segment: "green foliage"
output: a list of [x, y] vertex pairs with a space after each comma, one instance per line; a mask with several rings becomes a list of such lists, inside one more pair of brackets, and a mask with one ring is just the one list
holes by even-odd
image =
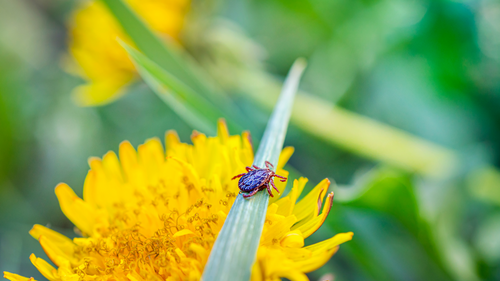
[[[122, 43], [136, 65], [139, 72], [144, 80], [159, 97], [163, 100], [180, 116], [190, 125], [194, 128], [206, 133], [215, 134], [215, 125], [218, 119], [224, 115], [216, 108], [210, 104], [201, 96], [175, 77], [140, 53], [124, 43]], [[234, 122], [229, 118], [229, 124], [234, 126]]]

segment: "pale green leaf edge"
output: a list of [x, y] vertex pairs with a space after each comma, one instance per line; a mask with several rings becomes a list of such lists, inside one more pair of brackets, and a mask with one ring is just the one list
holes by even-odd
[[[241, 112], [237, 108], [232, 100], [224, 93], [218, 91], [208, 83], [207, 77], [203, 76], [189, 61], [186, 54], [172, 46], [161, 41], [154, 33], [128, 6], [123, 0], [101, 0], [103, 4], [107, 7], [136, 47], [141, 52], [150, 60], [166, 71], [177, 80], [190, 88], [195, 95], [206, 100], [203, 104], [209, 104], [211, 108], [218, 108], [221, 113], [219, 117], [223, 117], [227, 120], [232, 120], [233, 124], [237, 123], [243, 125], [248, 129], [253, 126]], [[229, 129], [241, 130], [241, 127], [233, 127], [228, 123]], [[204, 109], [197, 114], [205, 114]]]
[[192, 127], [205, 133], [216, 134], [215, 124], [220, 117], [226, 117], [228, 126], [231, 128], [242, 131], [242, 128], [226, 115], [217, 108], [213, 106], [202, 96], [198, 95], [189, 87], [141, 53], [125, 43], [120, 42], [129, 55], [136, 67], [139, 73], [144, 80], [158, 96]]

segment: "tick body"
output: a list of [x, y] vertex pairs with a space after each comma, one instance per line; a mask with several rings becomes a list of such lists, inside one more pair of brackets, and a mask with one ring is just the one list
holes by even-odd
[[272, 171], [270, 167], [274, 168], [270, 162], [265, 161], [266, 168], [260, 168], [254, 165], [251, 167], [246, 167], [247, 173], [240, 174], [232, 178], [233, 179], [240, 178], [238, 185], [240, 189], [244, 194], [243, 195], [244, 198], [248, 198], [256, 194], [259, 190], [267, 189], [269, 195], [273, 197], [271, 186], [279, 193], [279, 191], [274, 184], [273, 178], [276, 177], [280, 178], [280, 181], [284, 182], [287, 178], [277, 175]]

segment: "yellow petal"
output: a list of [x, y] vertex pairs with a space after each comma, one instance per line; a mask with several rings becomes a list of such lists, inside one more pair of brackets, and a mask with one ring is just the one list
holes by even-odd
[[146, 280], [142, 278], [136, 271], [133, 271], [127, 275], [127, 278], [132, 281], [144, 281]]
[[278, 214], [285, 216], [291, 215], [293, 211], [297, 200], [304, 187], [307, 182], [306, 178], [301, 177], [299, 180], [295, 179], [291, 190], [287, 196], [282, 198], [275, 203], [279, 206], [277, 213]]
[[[253, 265], [250, 278], [250, 281], [263, 281], [265, 277], [263, 274], [262, 269], [259, 263], [260, 262], [255, 262]], [[258, 258], [257, 261], [259, 260]]]
[[174, 157], [170, 158], [178, 163], [179, 163], [183, 170], [183, 174], [187, 177], [188, 182], [192, 184], [192, 188], [193, 186], [197, 191], [201, 193], [200, 184], [200, 180], [198, 175], [196, 171], [193, 167], [193, 166], [186, 162], [178, 158]]
[[165, 133], [165, 138], [167, 154], [168, 156], [168, 151], [174, 149], [178, 144], [179, 146], [180, 141], [179, 137], [176, 131], [174, 130], [170, 130]]
[[57, 270], [51, 265], [44, 260], [40, 258], [38, 258], [33, 254], [31, 254], [30, 259], [32, 263], [39, 271], [44, 277], [52, 281], [53, 280], [58, 280], [57, 275]]
[[349, 232], [347, 233], [342, 233], [338, 234], [331, 238], [321, 242], [305, 247], [304, 249], [312, 251], [311, 256], [303, 259], [296, 260], [295, 264], [298, 269], [303, 272], [310, 272], [317, 269], [326, 263], [337, 250], [339, 245], [352, 239], [353, 233]]
[[333, 237], [328, 239], [306, 247], [304, 248], [314, 252], [318, 251], [331, 249], [339, 245], [348, 241], [352, 240], [353, 234], [353, 232], [349, 232], [345, 233], [341, 233], [337, 234]]
[[191, 234], [194, 234], [191, 230], [187, 229], [183, 229], [183, 230], [176, 232], [173, 236], [174, 238], [183, 236]]
[[153, 138], [148, 140], [142, 145], [138, 146], [138, 155], [141, 167], [142, 166], [146, 174], [145, 177], [148, 180], [142, 184], [146, 184], [150, 183], [153, 184], [157, 182], [160, 174], [160, 166], [164, 163], [165, 159], [165, 155], [161, 141], [157, 138]]
[[102, 174], [105, 179], [110, 179], [119, 180], [121, 183], [123, 180], [123, 176], [120, 164], [117, 155], [112, 151], [108, 151], [104, 156], [102, 160], [97, 157], [90, 157], [88, 161], [90, 168], [100, 174]]
[[292, 203], [291, 196], [289, 195], [295, 191], [296, 192], [293, 188], [291, 192], [290, 190], [290, 194], [286, 196], [281, 198], [276, 202], [273, 204], [275, 204], [279, 207], [278, 208], [276, 213], [283, 216], [287, 216], [291, 214], [291, 212], [293, 209], [294, 203]]
[[283, 273], [279, 275], [281, 276], [279, 277], [284, 277], [290, 280], [291, 281], [309, 281], [308, 277], [303, 273], [299, 271], [295, 270], [291, 270], [287, 271], [283, 271]]
[[[280, 192], [281, 193], [278, 193], [271, 187], [274, 197], [272, 197], [269, 199], [269, 203], [273, 203], [279, 200], [284, 192], [287, 184], [287, 181], [283, 182], [278, 178], [274, 178], [273, 181], [275, 185]], [[286, 178], [288, 178], [289, 174], [288, 171], [280, 169], [281, 170], [277, 170], [277, 174]]]
[[61, 266], [65, 261], [73, 261], [74, 248], [75, 246], [73, 242], [65, 236], [57, 232], [43, 226], [39, 225], [35, 225], [30, 231], [30, 235], [39, 241], [42, 247], [47, 255], [57, 266]]
[[229, 133], [226, 122], [223, 118], [222, 118], [218, 120], [217, 125], [217, 135], [223, 145], [226, 144], [229, 138]]
[[72, 92], [73, 98], [76, 104], [80, 106], [95, 106], [104, 105], [112, 102], [116, 100], [122, 96], [126, 93], [126, 87], [130, 82], [134, 78], [132, 74], [121, 76], [117, 76], [114, 78], [98, 81], [91, 81], [90, 83], [76, 87]]
[[304, 237], [308, 237], [318, 229], [324, 222], [330, 211], [332, 203], [333, 203], [333, 193], [332, 191], [327, 197], [325, 206], [324, 206], [322, 214], [297, 227], [295, 225], [293, 229], [297, 229], [301, 231], [303, 233]]
[[60, 206], [64, 214], [83, 232], [87, 234], [91, 234], [96, 223], [96, 216], [95, 212], [91, 206], [87, 203], [78, 197], [68, 185], [63, 183], [58, 184], [54, 190], [59, 201]]
[[98, 185], [96, 172], [92, 170], [89, 170], [85, 179], [83, 187], [83, 197], [84, 201], [85, 201], [92, 205], [97, 206], [97, 205], [99, 201], [98, 190], [97, 185]]
[[120, 144], [119, 149], [119, 157], [123, 172], [124, 172], [125, 180], [132, 183], [137, 184], [141, 183], [143, 178], [142, 170], [139, 169], [138, 158], [137, 153], [129, 141], [125, 141]]
[[253, 150], [253, 145], [251, 136], [250, 132], [246, 131], [245, 130], [242, 134], [242, 148], [241, 153], [242, 151], [241, 159], [243, 163], [252, 163], [253, 159], [254, 159]]
[[280, 245], [284, 247], [295, 248], [299, 248], [304, 246], [304, 237], [300, 230], [293, 230], [295, 231], [291, 231], [284, 236], [280, 241]]
[[[194, 129], [191, 135], [191, 140], [193, 144], [195, 147], [199, 148], [203, 147], [206, 143], [207, 139], [207, 136], [206, 135], [195, 130]], [[202, 151], [205, 152], [205, 151], [206, 150]], [[203, 153], [202, 154], [203, 156]]]
[[88, 173], [84, 183], [84, 188], [83, 193], [85, 201], [97, 209], [112, 209], [114, 204], [129, 198], [131, 192], [129, 186], [123, 183], [126, 183], [122, 168], [116, 155], [114, 152], [108, 152], [103, 158], [102, 160], [96, 157], [91, 157], [89, 160], [89, 164], [91, 169]]
[[15, 274], [7, 272], [4, 271], [4, 278], [5, 278], [12, 281], [36, 281], [33, 277], [29, 278], [25, 277]]
[[286, 234], [297, 220], [296, 220], [295, 216], [292, 215], [285, 218], [277, 222], [266, 228], [261, 237], [261, 245], [272, 245], [272, 243], [280, 241], [277, 239], [279, 239]]
[[65, 247], [70, 247], [74, 246], [72, 240], [62, 234], [59, 233], [51, 229], [41, 225], [36, 224], [33, 227], [29, 232], [30, 235], [34, 238], [38, 240], [42, 235], [51, 240], [52, 242]]
[[67, 264], [62, 266], [57, 269], [57, 272], [60, 278], [60, 280], [67, 281], [79, 281], [82, 279], [81, 278], [78, 274], [73, 272], [73, 269], [70, 264]]
[[189, 247], [190, 250], [197, 254], [199, 260], [202, 264], [206, 264], [209, 255], [209, 251], [202, 246], [198, 244], [194, 243], [191, 243]]
[[320, 253], [315, 253], [306, 259], [294, 263], [295, 268], [301, 272], [310, 272], [315, 270], [319, 268], [325, 264], [332, 256], [336, 251], [338, 248], [338, 246], [328, 251], [318, 252]]
[[[89, 198], [89, 201], [84, 200], [94, 207], [101, 207], [110, 206], [114, 203], [116, 198], [120, 198], [124, 191], [125, 190], [119, 189], [119, 183], [121, 180], [121, 174], [118, 179], [113, 173], [122, 173], [113, 168], [109, 168], [115, 170], [115, 172], [106, 169], [104, 161], [97, 157], [91, 157], [88, 161], [91, 169], [88, 174], [84, 186], [84, 199]], [[114, 153], [107, 152], [107, 162], [108, 162], [107, 166], [117, 165], [115, 164], [111, 164]]]
[[304, 188], [308, 181], [308, 179], [303, 177], [300, 177], [298, 180], [297, 184], [296, 186], [294, 181], [294, 187], [297, 187], [297, 194], [295, 198], [295, 201], [291, 201], [295, 203], [294, 206], [297, 204], [297, 201], [296, 201], [300, 196], [302, 193]]
[[121, 182], [123, 182], [123, 175], [120, 163], [117, 156], [115, 152], [111, 151], [108, 151], [104, 156], [102, 160], [102, 165], [108, 177], [111, 178], [115, 179]]
[[294, 151], [294, 147], [285, 147], [282, 151], [279, 157], [278, 165], [277, 165], [276, 169], [282, 169], [286, 164], [292, 155]]
[[58, 245], [43, 235], [39, 237], [39, 242], [45, 252], [51, 261], [58, 267], [68, 263], [74, 262], [75, 258], [73, 257], [74, 251], [74, 247], [68, 248], [62, 248]]

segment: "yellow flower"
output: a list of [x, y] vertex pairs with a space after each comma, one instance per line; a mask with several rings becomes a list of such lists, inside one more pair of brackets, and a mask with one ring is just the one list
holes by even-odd
[[[60, 183], [55, 189], [62, 211], [76, 226], [82, 237], [70, 239], [44, 226], [35, 225], [30, 233], [40, 244], [56, 268], [32, 254], [30, 258], [35, 267], [49, 280], [199, 280], [214, 242], [239, 191], [236, 181], [231, 180], [232, 176], [245, 171], [245, 167], [253, 163], [253, 153], [248, 133], [230, 137], [224, 122], [219, 122], [217, 137], [209, 137], [195, 132], [192, 137], [193, 145], [180, 142], [175, 132], [166, 132], [166, 153], [158, 139], [151, 139], [139, 146], [137, 153], [129, 142], [123, 142], [119, 149], [119, 159], [114, 152], [108, 152], [102, 159], [92, 158], [88, 161], [91, 168], [84, 183], [83, 200], [76, 196], [69, 186]], [[329, 212], [334, 194], [327, 195], [323, 209], [321, 207], [330, 181], [324, 180], [300, 201], [296, 202], [308, 179], [302, 178], [294, 181], [292, 189], [287, 196], [271, 198], [251, 280], [278, 280], [281, 276], [293, 280], [308, 280], [304, 273], [320, 267], [334, 254], [340, 244], [351, 239], [353, 233], [343, 233], [319, 243], [304, 248], [304, 240], [321, 226]], [[284, 148], [277, 169], [278, 174], [288, 176], [283, 166], [293, 152], [293, 148]], [[4, 278], [18, 281], [31, 279], [5, 272]], [[283, 192], [286, 184], [277, 180], [276, 186]]]
[[[99, 1], [84, 2], [78, 10], [73, 14], [70, 27], [69, 51], [79, 66], [78, 73], [89, 82], [75, 89], [74, 96], [78, 104], [85, 106], [102, 105], [110, 102], [123, 95], [125, 86], [131, 82], [134, 78], [136, 71], [125, 50], [118, 44], [117, 37], [131, 44], [117, 22], [103, 4]], [[189, 0], [126, 0], [127, 4], [148, 24], [150, 28], [161, 36], [177, 40], [190, 2]]]

